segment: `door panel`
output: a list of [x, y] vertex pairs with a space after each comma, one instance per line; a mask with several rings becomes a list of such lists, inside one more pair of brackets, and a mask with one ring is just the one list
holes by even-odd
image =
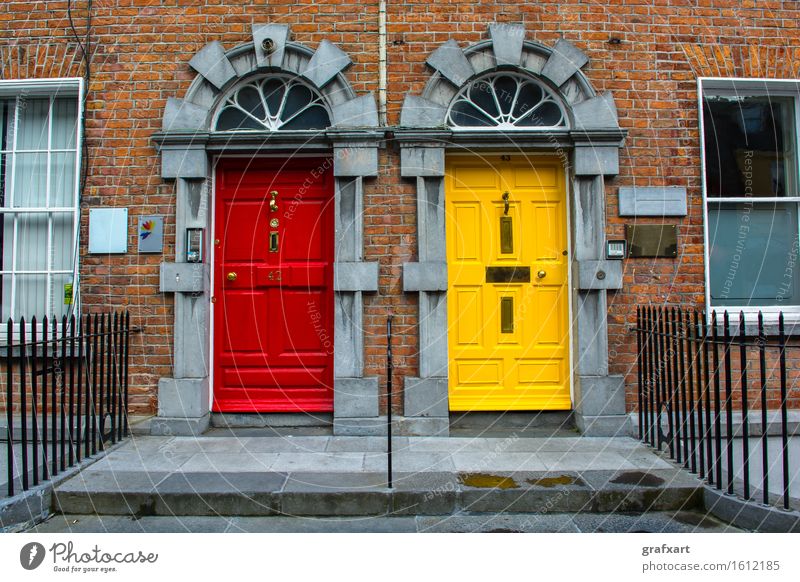
[[325, 412], [333, 409], [333, 179], [330, 171], [320, 172], [324, 160], [299, 158], [291, 161], [258, 158], [221, 160], [216, 167], [216, 192], [214, 290], [214, 410], [224, 412]]
[[451, 410], [561, 410], [570, 408], [567, 235], [564, 175], [558, 159], [513, 157], [494, 155], [480, 158], [454, 157], [448, 159], [446, 176], [449, 346], [449, 400]]

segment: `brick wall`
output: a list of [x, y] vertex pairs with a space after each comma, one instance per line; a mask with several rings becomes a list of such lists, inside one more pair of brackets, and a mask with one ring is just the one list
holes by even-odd
[[[609, 298], [612, 373], [628, 374], [635, 357], [634, 337], [626, 330], [633, 322], [633, 305], [647, 303], [701, 304], [704, 295], [699, 143], [695, 78], [701, 76], [797, 77], [800, 64], [800, 12], [795, 1], [712, 0], [610, 0], [601, 4], [575, 0], [509, 2], [477, 0], [388, 0], [389, 85], [388, 100], [389, 124], [397, 122], [404, 95], [421, 91], [430, 73], [423, 61], [441, 43], [452, 38], [463, 46], [486, 38], [488, 22], [524, 23], [528, 38], [551, 46], [562, 35], [586, 52], [591, 62], [583, 69], [598, 91], [613, 90], [622, 125], [629, 133], [620, 161], [620, 175], [607, 183], [609, 237], [621, 238], [624, 226], [616, 211], [616, 189], [623, 185], [680, 185], [689, 189], [689, 216], [678, 221], [680, 255], [677, 260], [628, 260], [625, 266], [625, 289]], [[88, 208], [106, 205], [129, 207], [132, 221], [140, 214], [163, 214], [166, 218], [164, 255], [87, 256], [82, 247], [81, 266], [85, 311], [111, 306], [128, 307], [143, 333], [133, 336], [131, 382], [133, 412], [154, 411], [157, 378], [171, 375], [172, 297], [158, 293], [158, 262], [174, 254], [174, 185], [159, 179], [159, 159], [149, 137], [159, 128], [166, 97], [183, 95], [194, 75], [186, 63], [207, 42], [218, 39], [227, 49], [249, 40], [250, 24], [273, 21], [291, 24], [294, 40], [315, 47], [324, 37], [340, 45], [355, 62], [346, 74], [356, 91], [377, 91], [377, 2], [226, 0], [99, 0], [94, 3], [92, 76], [87, 107], [88, 180], [82, 203], [82, 241], [87, 241]], [[415, 259], [415, 204], [413, 183], [399, 178], [399, 155], [392, 149], [380, 152], [380, 177], [367, 182], [365, 190], [365, 256], [381, 263], [379, 295], [365, 297], [367, 374], [384, 374], [385, 314], [390, 307], [396, 316], [398, 386], [402, 376], [416, 376], [416, 297], [401, 293], [401, 264]], [[80, 75], [80, 51], [69, 30], [65, 2], [5, 2], [0, 7], [0, 76], [4, 79]], [[74, 20], [79, 34], [85, 34], [86, 2], [75, 2]], [[136, 249], [133, 230], [129, 247]]]

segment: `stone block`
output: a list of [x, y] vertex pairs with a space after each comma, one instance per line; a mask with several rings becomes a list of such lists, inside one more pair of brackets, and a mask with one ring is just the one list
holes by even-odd
[[374, 96], [371, 94], [366, 94], [344, 102], [334, 107], [332, 111], [333, 123], [334, 127], [378, 127], [378, 114]]
[[351, 60], [349, 56], [335, 45], [327, 40], [322, 40], [316, 51], [309, 62], [302, 74], [319, 89], [328, 84], [335, 76], [351, 64]]
[[451, 39], [444, 43], [431, 54], [426, 61], [428, 65], [437, 70], [440, 74], [453, 83], [456, 87], [460, 87], [470, 79], [475, 73], [474, 69], [455, 40]]
[[368, 378], [335, 378], [334, 395], [334, 419], [341, 418], [367, 418], [374, 419], [378, 417], [379, 409], [378, 378], [372, 377]]
[[622, 261], [614, 260], [582, 260], [573, 262], [573, 280], [577, 282], [577, 288], [580, 290], [614, 290], [621, 289], [623, 285], [623, 265]]
[[[282, 24], [268, 24], [264, 25], [252, 24], [252, 34], [257, 63], [259, 67], [282, 67], [286, 44], [288, 40], [289, 30], [288, 25]], [[273, 47], [272, 52], [268, 55], [263, 48], [262, 44], [265, 39], [270, 39], [273, 43]]]
[[428, 128], [445, 126], [446, 108], [430, 100], [414, 95], [406, 95], [401, 112], [400, 123], [401, 127], [423, 127]]
[[209, 113], [209, 109], [181, 99], [169, 97], [166, 104], [164, 114], [162, 120], [162, 131], [166, 132], [177, 131], [206, 131], [208, 128], [207, 122]]
[[588, 62], [588, 58], [583, 52], [568, 41], [562, 38], [556, 43], [550, 56], [542, 69], [541, 75], [549, 79], [558, 87], [562, 85]]
[[210, 415], [208, 414], [200, 418], [154, 417], [151, 421], [150, 434], [154, 436], [198, 436], [204, 433], [208, 429], [210, 422]]
[[404, 263], [403, 268], [403, 290], [406, 292], [429, 291], [447, 291], [447, 266], [446, 262], [437, 262]]
[[334, 147], [334, 175], [338, 177], [371, 176], [377, 176], [378, 162], [378, 149], [375, 147], [363, 147], [348, 146], [344, 147]]
[[611, 376], [594, 376], [580, 375], [578, 384], [575, 388], [575, 411], [585, 416], [598, 416], [625, 415], [625, 390], [624, 377], [615, 375]]
[[496, 60], [497, 65], [506, 65], [519, 66], [521, 59], [523, 43], [525, 35], [525, 28], [522, 24], [499, 23], [489, 24], [489, 32], [493, 45], [493, 50]]
[[161, 155], [161, 176], [165, 179], [173, 179], [182, 178], [186, 179], [197, 178], [206, 178], [208, 173], [208, 157], [204, 148], [175, 147], [163, 146], [160, 151]]
[[576, 426], [583, 436], [588, 437], [608, 437], [627, 436], [629, 433], [629, 423], [627, 415], [600, 415], [598, 416], [586, 415], [576, 412], [574, 415]]
[[201, 418], [207, 416], [209, 412], [209, 385], [208, 378], [160, 378], [158, 386], [158, 411], [159, 417]]
[[406, 377], [404, 384], [404, 414], [408, 417], [436, 417], [449, 418], [448, 397], [448, 378], [420, 378]]
[[208, 274], [206, 263], [169, 263], [165, 262], [160, 264], [160, 276], [159, 291], [163, 293], [174, 292], [202, 292], [207, 288]]
[[378, 280], [379, 262], [338, 262], [334, 264], [334, 287], [335, 291], [348, 292], [360, 291], [367, 292], [376, 292], [378, 289]]
[[573, 114], [575, 122], [575, 129], [591, 130], [600, 129], [619, 129], [618, 116], [614, 100], [611, 93], [605, 93], [579, 103], [573, 107]]
[[597, 146], [578, 144], [574, 150], [574, 171], [576, 176], [615, 175], [619, 173], [619, 148], [616, 146]]
[[619, 201], [618, 208], [620, 216], [632, 217], [645, 216], [655, 216], [659, 217], [674, 216], [687, 216], [687, 192], [685, 187], [635, 187], [620, 187], [618, 193]]
[[398, 434], [405, 436], [434, 436], [449, 437], [450, 422], [448, 417], [414, 417], [406, 416], [398, 419], [396, 424]]
[[213, 41], [204, 47], [191, 58], [189, 65], [215, 87], [220, 90], [230, 81], [236, 77], [236, 72], [226, 55], [223, 46], [217, 41]]
[[404, 177], [415, 177], [419, 176], [434, 177], [444, 176], [444, 147], [423, 147], [415, 148], [401, 148], [401, 175]]

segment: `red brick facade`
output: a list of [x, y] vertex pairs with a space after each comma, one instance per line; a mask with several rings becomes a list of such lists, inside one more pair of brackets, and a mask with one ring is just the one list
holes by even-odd
[[[795, 1], [686, 0], [586, 2], [579, 0], [516, 2], [389, 0], [387, 16], [388, 64], [388, 125], [397, 125], [404, 96], [421, 92], [431, 73], [424, 60], [443, 42], [453, 39], [463, 47], [487, 38], [488, 22], [523, 23], [529, 39], [550, 46], [562, 36], [590, 57], [583, 71], [598, 92], [613, 91], [621, 127], [628, 132], [620, 157], [620, 175], [606, 181], [608, 238], [624, 238], [625, 219], [617, 216], [616, 197], [619, 186], [682, 186], [687, 188], [689, 215], [680, 219], [636, 219], [678, 224], [679, 254], [677, 259], [628, 259], [624, 267], [624, 289], [609, 295], [609, 331], [610, 373], [628, 375], [629, 409], [635, 405], [635, 338], [627, 329], [634, 323], [635, 306], [647, 303], [701, 305], [704, 301], [703, 209], [696, 78], [703, 76], [729, 77], [797, 78], [800, 74], [800, 11]], [[174, 254], [174, 184], [160, 178], [160, 158], [150, 137], [159, 129], [167, 98], [184, 95], [195, 74], [186, 63], [206, 43], [218, 40], [227, 49], [249, 41], [252, 22], [290, 24], [293, 40], [313, 48], [324, 38], [338, 45], [354, 62], [345, 74], [357, 93], [378, 92], [378, 4], [332, 0], [281, 2], [225, 0], [110, 0], [94, 2], [91, 33], [91, 79], [88, 91], [85, 133], [88, 175], [81, 203], [82, 215], [80, 272], [85, 313], [111, 306], [128, 308], [141, 332], [132, 337], [131, 372], [131, 413], [156, 412], [158, 378], [172, 376], [173, 296], [159, 292], [159, 262]], [[364, 260], [380, 262], [379, 293], [365, 296], [365, 375], [385, 376], [385, 316], [390, 309], [395, 315], [395, 386], [402, 386], [402, 378], [418, 375], [417, 298], [402, 291], [402, 264], [416, 260], [416, 184], [400, 177], [399, 153], [390, 140], [379, 152], [379, 177], [365, 181]], [[0, 5], [0, 78], [9, 79], [82, 76], [81, 51], [70, 30], [66, 1], [19, 2], [11, 0]], [[164, 255], [89, 256], [86, 251], [88, 209], [102, 206], [128, 207], [131, 216], [158, 214], [165, 216]], [[83, 42], [87, 21], [86, 2], [73, 2], [75, 27]], [[398, 395], [394, 409], [402, 413], [402, 396]], [[133, 228], [129, 248], [135, 249]]]

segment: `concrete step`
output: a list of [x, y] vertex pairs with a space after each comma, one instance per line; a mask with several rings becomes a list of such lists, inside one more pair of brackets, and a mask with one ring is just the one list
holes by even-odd
[[274, 515], [307, 516], [399, 516], [513, 512], [534, 514], [639, 512], [689, 510], [702, 507], [702, 483], [679, 469], [662, 469], [615, 471], [593, 470], [577, 472], [493, 472], [489, 473], [445, 472], [396, 473], [392, 489], [387, 488], [386, 473], [264, 472], [131, 472], [93, 471], [91, 467], [58, 486], [53, 495], [53, 510], [64, 514], [146, 516], [267, 516]]

